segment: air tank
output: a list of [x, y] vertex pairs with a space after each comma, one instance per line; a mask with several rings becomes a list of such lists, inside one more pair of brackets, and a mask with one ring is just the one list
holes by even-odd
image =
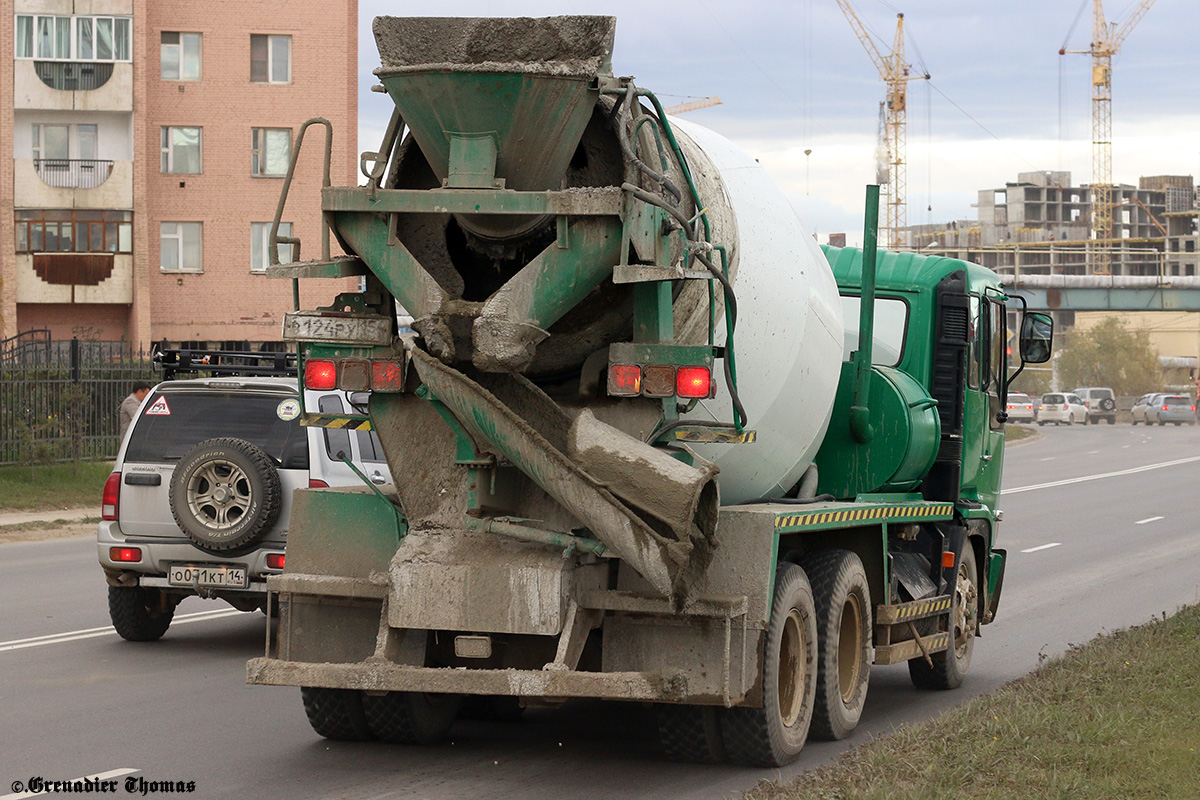
[[[832, 270], [784, 196], [755, 159], [715, 132], [674, 117], [669, 123], [703, 206], [693, 203], [686, 176], [652, 107], [611, 75], [611, 52], [616, 20], [604, 16], [505, 20], [380, 17], [374, 27], [384, 66], [375, 72], [395, 102], [408, 134], [397, 146], [385, 188], [512, 192], [584, 191], [591, 197], [621, 197], [622, 224], [631, 225], [630, 184], [668, 199], [686, 219], [708, 216], [711, 243], [724, 245], [737, 306], [735, 341], [738, 392], [757, 440], [743, 444], [694, 444], [692, 449], [718, 466], [722, 504], [784, 494], [811, 464], [827, 427], [838, 380], [843, 339], [841, 309]], [[421, 291], [399, 296], [432, 355], [452, 367], [483, 372], [519, 372], [539, 386], [559, 386], [612, 344], [632, 340], [635, 284], [614, 282], [611, 267], [589, 288], [569, 287], [580, 296], [566, 308], [556, 308], [534, 288], [522, 288], [531, 264], [562, 242], [563, 226], [554, 214], [498, 215], [446, 209], [443, 213], [395, 213], [391, 233], [425, 272]], [[707, 344], [710, 315], [708, 280], [672, 281], [674, 341], [689, 344]], [[686, 423], [731, 422], [735, 412], [717, 360], [717, 397], [699, 402], [683, 416]], [[379, 229], [335, 214], [335, 231], [348, 252], [366, 252]], [[646, 432], [612, 408], [657, 408], [658, 400], [597, 398], [589, 405], [606, 407], [605, 421], [636, 435]], [[719, 286], [715, 345], [726, 345]], [[601, 235], [596, 246], [624, 262], [628, 257]], [[684, 249], [676, 242], [670, 254], [671, 264], [684, 264]], [[573, 414], [580, 403], [570, 397], [561, 402]]]

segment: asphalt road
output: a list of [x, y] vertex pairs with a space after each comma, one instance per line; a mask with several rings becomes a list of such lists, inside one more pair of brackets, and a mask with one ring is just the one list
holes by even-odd
[[904, 665], [874, 669], [864, 721], [847, 743], [810, 743], [797, 764], [782, 771], [672, 764], [659, 758], [652, 714], [637, 704], [581, 702], [556, 709], [533, 709], [518, 723], [458, 722], [449, 744], [432, 748], [328, 742], [308, 728], [296, 688], [246, 686], [243, 662], [263, 651], [262, 615], [236, 613], [219, 602], [185, 600], [167, 637], [151, 645], [122, 642], [108, 626], [104, 583], [90, 538], [0, 545], [0, 731], [0, 793], [34, 776], [61, 781], [104, 773], [155, 781], [195, 781], [194, 797], [400, 798], [727, 798], [763, 779], [777, 780], [830, 761], [844, 749], [1000, 686], [1074, 644], [1200, 600], [1200, 536], [1196, 536], [1196, 488], [1200, 481], [1200, 428], [1102, 426], [1043, 428], [1041, 440], [1013, 444], [1007, 454], [1002, 541], [1010, 557], [1000, 614], [978, 642], [968, 683], [956, 692], [930, 693], [913, 690]]

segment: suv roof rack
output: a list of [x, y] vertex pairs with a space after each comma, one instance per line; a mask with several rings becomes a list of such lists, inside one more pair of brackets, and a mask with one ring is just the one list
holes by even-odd
[[204, 372], [211, 376], [265, 376], [298, 377], [296, 353], [219, 350], [160, 349], [153, 355], [154, 368], [161, 370], [164, 381], [172, 380], [181, 375], [193, 375]]

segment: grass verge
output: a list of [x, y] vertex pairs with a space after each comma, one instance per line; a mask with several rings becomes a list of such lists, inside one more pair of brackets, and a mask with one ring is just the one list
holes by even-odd
[[34, 511], [95, 506], [98, 512], [104, 484], [113, 467], [112, 462], [82, 462], [34, 466], [0, 466], [0, 511]]
[[53, 539], [95, 536], [100, 517], [88, 518], [77, 520], [37, 521], [11, 525], [0, 526], [0, 545], [21, 542], [47, 541]]
[[1079, 798], [1083, 799], [1200, 798], [1200, 606], [1192, 606], [1171, 617], [1101, 637], [1048, 662], [1028, 676], [931, 721], [873, 741], [843, 756], [833, 765], [807, 773], [784, 785], [762, 783], [744, 797], [750, 800], [801, 800], [932, 798]]

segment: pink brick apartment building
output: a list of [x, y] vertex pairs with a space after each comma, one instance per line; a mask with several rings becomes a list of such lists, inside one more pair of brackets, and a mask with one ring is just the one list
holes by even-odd
[[[0, 340], [31, 329], [49, 329], [54, 339], [125, 341], [137, 350], [160, 340], [257, 347], [279, 341], [283, 313], [292, 307], [292, 282], [265, 278], [266, 241], [296, 135], [305, 119], [322, 115], [334, 125], [332, 183], [357, 183], [357, 0], [291, 0], [270, 12], [269, 5], [219, 0], [0, 0], [0, 84], [13, 89], [0, 95], [0, 149], [13, 155], [0, 160]], [[309, 128], [283, 220], [303, 243], [301, 258], [319, 258], [323, 128]], [[338, 288], [326, 285], [306, 291], [300, 302], [308, 307], [328, 300]]]

